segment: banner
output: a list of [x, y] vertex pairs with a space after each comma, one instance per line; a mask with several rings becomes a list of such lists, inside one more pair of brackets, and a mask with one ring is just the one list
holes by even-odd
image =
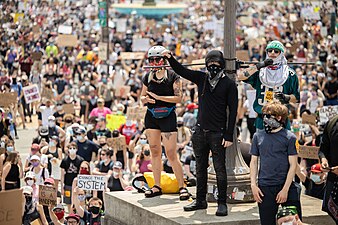
[[298, 157], [302, 158], [311, 159], [319, 159], [318, 155], [319, 147], [308, 146], [304, 146], [300, 145], [299, 147]]
[[78, 178], [78, 182], [77, 184], [78, 188], [85, 190], [95, 190], [104, 191], [106, 187], [106, 180], [107, 180], [106, 176], [88, 175], [78, 175], [77, 178]]
[[24, 95], [26, 103], [27, 104], [29, 104], [33, 102], [38, 102], [42, 99], [41, 98], [38, 86], [37, 84], [36, 84], [24, 87], [23, 88]]
[[142, 107], [137, 106], [133, 107], [128, 107], [127, 110], [127, 120], [139, 120], [144, 119], [145, 115], [147, 111], [147, 107]]
[[125, 148], [126, 148], [126, 141], [125, 136], [118, 136], [120, 137], [112, 138], [108, 138], [107, 141], [107, 145], [117, 151], [122, 150]]
[[338, 111], [338, 106], [324, 106], [320, 109], [319, 110], [319, 119], [321, 123], [325, 123], [330, 119], [336, 115], [337, 115]]
[[23, 211], [22, 203], [24, 199], [21, 189], [14, 189], [16, 190], [12, 190], [0, 192], [0, 224], [7, 225], [18, 225], [22, 224], [22, 209]]
[[57, 202], [57, 191], [55, 187], [51, 186], [39, 185], [39, 204], [47, 206], [53, 205], [51, 206], [56, 206]]
[[106, 116], [106, 120], [107, 124], [106, 127], [111, 131], [112, 131], [119, 128], [123, 123], [124, 125], [126, 121], [126, 117], [123, 115], [115, 115], [107, 114]]
[[15, 92], [12, 92], [8, 93], [0, 93], [0, 106], [7, 108], [8, 107], [12, 104], [15, 104], [17, 102], [18, 94]]

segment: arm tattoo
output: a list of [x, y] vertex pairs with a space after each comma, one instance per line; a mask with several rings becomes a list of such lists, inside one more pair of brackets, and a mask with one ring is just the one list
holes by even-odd
[[164, 135], [167, 140], [169, 140], [172, 134], [170, 131], [169, 133], [165, 133]]
[[178, 79], [173, 83], [175, 84], [174, 91], [174, 95], [177, 96], [182, 96], [182, 92], [180, 83], [180, 79]]

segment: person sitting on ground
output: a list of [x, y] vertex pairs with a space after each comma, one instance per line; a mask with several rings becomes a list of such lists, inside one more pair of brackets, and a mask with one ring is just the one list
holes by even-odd
[[297, 208], [294, 206], [287, 206], [280, 208], [276, 216], [277, 222], [278, 225], [307, 225], [303, 223], [302, 223], [299, 217], [297, 212]]
[[127, 181], [125, 181], [122, 175], [122, 163], [118, 161], [116, 161], [113, 166], [113, 172], [111, 176], [110, 176], [108, 180], [107, 191], [124, 191], [125, 189], [128, 185]]

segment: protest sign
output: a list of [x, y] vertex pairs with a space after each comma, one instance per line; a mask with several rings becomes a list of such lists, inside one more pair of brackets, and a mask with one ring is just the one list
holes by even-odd
[[24, 17], [24, 13], [15, 13], [14, 16], [14, 23], [17, 23], [18, 21], [23, 19]]
[[145, 53], [143, 52], [121, 52], [120, 55], [122, 59], [127, 60], [132, 60], [143, 59], [145, 57]]
[[18, 94], [15, 92], [12, 92], [8, 93], [0, 93], [0, 106], [4, 107], [8, 107], [12, 104], [15, 104], [17, 101]]
[[328, 30], [326, 26], [322, 26], [324, 27], [321, 27], [321, 36], [325, 38], [326, 38], [328, 34]]
[[127, 110], [127, 120], [139, 120], [143, 119], [147, 111], [147, 107], [142, 107], [136, 106], [134, 107], [128, 107]]
[[193, 30], [187, 30], [183, 31], [182, 35], [182, 39], [194, 39], [196, 36], [196, 32]]
[[54, 98], [54, 94], [52, 90], [51, 89], [43, 88], [41, 95], [42, 98], [47, 98], [45, 99], [53, 100]]
[[333, 117], [338, 114], [338, 106], [324, 106], [320, 109], [319, 110], [319, 119], [321, 123], [325, 123], [330, 119]]
[[32, 60], [35, 61], [40, 61], [43, 55], [43, 53], [41, 52], [33, 52], [32, 55]]
[[120, 32], [122, 33], [126, 32], [127, 28], [127, 19], [123, 18], [119, 18], [121, 19], [117, 19], [116, 22], [116, 32]]
[[238, 50], [237, 49], [236, 54], [237, 59], [244, 61], [249, 61], [249, 59], [250, 59], [248, 50]]
[[303, 113], [302, 116], [302, 122], [303, 124], [307, 124], [316, 125], [316, 116], [314, 115], [309, 115], [305, 113]]
[[58, 33], [63, 34], [72, 34], [72, 26], [64, 25], [59, 25], [58, 29]]
[[26, 103], [27, 104], [29, 104], [33, 102], [38, 102], [42, 99], [41, 98], [38, 86], [37, 84], [34, 84], [29, 86], [23, 87], [23, 91]]
[[318, 156], [319, 147], [311, 146], [304, 146], [300, 145], [299, 148], [298, 157], [302, 158], [311, 159], [319, 159]]
[[293, 22], [292, 21], [293, 26], [293, 30], [296, 32], [301, 33], [305, 30], [303, 29], [304, 23], [305, 22], [301, 19], [298, 20]]
[[0, 192], [0, 224], [7, 225], [18, 225], [22, 224], [22, 212], [23, 208], [22, 205], [23, 197], [22, 190], [18, 189], [14, 189], [16, 190], [12, 190]]
[[131, 87], [129, 86], [118, 86], [120, 87], [116, 87], [115, 94], [116, 97], [127, 98], [127, 95], [130, 91]]
[[122, 149], [126, 148], [126, 141], [125, 136], [121, 136], [113, 138], [108, 138], [107, 141], [108, 146], [112, 147], [115, 150], [119, 151], [120, 150], [124, 150]]
[[64, 110], [66, 114], [75, 114], [75, 111], [74, 104], [63, 104], [63, 110]]
[[241, 25], [250, 26], [254, 25], [253, 24], [253, 21], [251, 16], [242, 16], [238, 18], [240, 19], [239, 20], [241, 24]]
[[76, 35], [61, 34], [57, 36], [56, 42], [57, 46], [62, 47], [76, 47], [78, 44], [78, 40]]
[[132, 47], [134, 52], [141, 51], [141, 52], [144, 51], [144, 52], [149, 50], [148, 49], [151, 47], [150, 44], [149, 39], [147, 38], [135, 38], [134, 40], [133, 38], [133, 43]]
[[105, 176], [89, 175], [78, 175], [78, 182], [77, 184], [78, 188], [85, 190], [93, 190], [104, 191], [106, 187], [106, 178]]
[[122, 115], [115, 115], [107, 114], [106, 116], [106, 120], [107, 124], [106, 127], [111, 131], [115, 130], [113, 129], [118, 129], [123, 123], [124, 125], [126, 121], [126, 117]]
[[99, 50], [98, 55], [98, 57], [102, 60], [107, 60], [108, 58], [107, 53], [108, 53], [107, 51], [108, 47], [108, 43], [106, 43], [100, 42], [98, 45]]
[[39, 204], [47, 206], [53, 205], [54, 207], [57, 203], [57, 191], [55, 187], [51, 186], [39, 185]]
[[319, 9], [321, 8], [312, 6], [308, 6], [306, 7], [301, 9], [301, 17], [305, 18], [306, 19], [318, 20], [322, 19], [320, 17]]
[[297, 14], [291, 13], [293, 14], [289, 14], [289, 20], [292, 22], [297, 21], [297, 16], [298, 18]]

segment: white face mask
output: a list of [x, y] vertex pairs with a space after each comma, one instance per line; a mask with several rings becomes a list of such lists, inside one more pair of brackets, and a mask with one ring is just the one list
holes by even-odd
[[313, 182], [317, 183], [321, 182], [321, 180], [320, 175], [315, 174], [311, 173], [310, 178]]
[[287, 222], [283, 222], [282, 225], [293, 225], [293, 221], [294, 223], [296, 221], [295, 217], [292, 221]]
[[69, 154], [74, 156], [76, 154], [76, 150], [74, 149], [70, 149], [69, 152]]
[[90, 84], [90, 82], [86, 81], [84, 82], [85, 86], [89, 86]]
[[119, 175], [119, 173], [114, 171], [113, 172], [113, 177], [117, 178]]
[[49, 123], [48, 121], [48, 126], [50, 127], [54, 127], [55, 126], [55, 122], [50, 121]]
[[34, 180], [27, 180], [26, 184], [27, 182], [27, 185], [32, 186], [34, 184]]
[[83, 139], [84, 138], [80, 135], [78, 135], [77, 138], [78, 141], [82, 141]]

